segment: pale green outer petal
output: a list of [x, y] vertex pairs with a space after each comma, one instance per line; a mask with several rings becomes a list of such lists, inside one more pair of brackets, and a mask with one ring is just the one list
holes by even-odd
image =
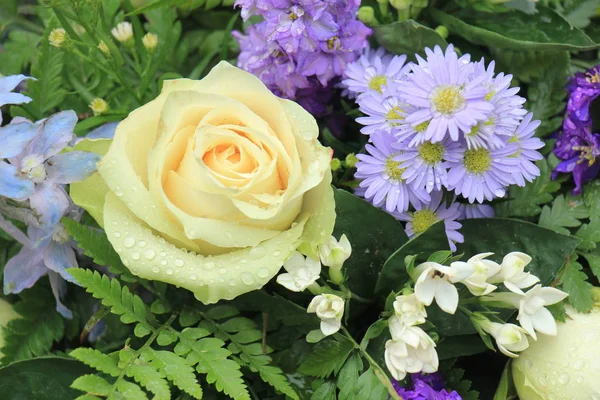
[[[103, 226], [103, 216], [104, 201], [106, 193], [110, 190], [98, 172], [96, 172], [80, 182], [70, 184], [70, 195], [74, 203], [86, 210], [96, 221], [101, 226]], [[102, 156], [106, 154], [112, 141], [111, 139], [84, 139], [73, 147], [73, 150], [90, 151]]]
[[133, 274], [146, 279], [161, 281], [185, 288], [193, 292], [197, 299], [206, 304], [214, 303], [222, 299], [232, 299], [243, 293], [259, 289], [277, 274], [284, 262], [296, 248], [306, 222], [307, 215], [301, 218], [295, 226], [278, 236], [252, 248], [246, 248], [215, 256], [204, 256], [192, 253], [172, 245], [159, 236], [152, 233], [113, 193], [109, 193], [106, 198], [104, 213], [105, 230], [121, 259]]

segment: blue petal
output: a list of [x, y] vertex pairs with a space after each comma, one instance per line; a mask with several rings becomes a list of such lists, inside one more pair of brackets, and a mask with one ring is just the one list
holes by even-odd
[[38, 249], [31, 249], [23, 247], [20, 252], [9, 260], [6, 265], [4, 271], [4, 294], [19, 293], [23, 290], [32, 287], [38, 281], [40, 277], [44, 276], [48, 271], [43, 262], [43, 252]]
[[56, 114], [41, 122], [41, 133], [32, 143], [29, 150], [30, 154], [40, 155], [47, 159], [60, 152], [74, 137], [73, 130], [77, 122], [77, 116], [74, 111], [64, 111]]
[[78, 266], [73, 248], [67, 244], [61, 244], [51, 241], [44, 251], [44, 260], [46, 267], [61, 275], [63, 279], [71, 282], [75, 282], [74, 278], [66, 271], [69, 268], [74, 268]]
[[52, 182], [62, 184], [68, 184], [83, 180], [97, 170], [96, 163], [100, 160], [100, 156], [92, 152], [80, 151], [70, 151], [72, 152], [63, 153], [56, 155], [49, 160], [49, 166], [47, 170], [49, 178]]
[[18, 104], [29, 103], [32, 99], [20, 93], [3, 93], [1, 94], [0, 95], [0, 107], [5, 105], [8, 104]]
[[31, 140], [35, 137], [37, 129], [35, 124], [28, 122], [23, 122], [19, 123], [12, 123], [0, 128], [0, 158], [8, 158], [15, 157], [22, 153]]
[[10, 92], [21, 82], [26, 79], [31, 79], [35, 80], [35, 78], [31, 78], [24, 75], [11, 75], [13, 76], [0, 77], [0, 93]]
[[47, 227], [53, 227], [61, 220], [70, 204], [68, 196], [62, 186], [46, 182], [37, 186], [33, 195], [30, 196], [30, 205], [38, 214], [43, 225]]
[[86, 138], [91, 139], [101, 139], [103, 138], [108, 139], [112, 139], [114, 136], [116, 128], [120, 122], [116, 121], [118, 122], [113, 122], [107, 123], [93, 130], [86, 135]]
[[56, 302], [56, 309], [64, 318], [68, 319], [72, 319], [73, 317], [72, 311], [63, 304], [60, 299], [65, 293], [67, 288], [65, 282], [60, 275], [51, 271], [48, 273], [49, 277], [52, 291], [54, 295]]
[[17, 168], [5, 162], [0, 161], [0, 196], [7, 197], [16, 200], [24, 200], [34, 193], [34, 185], [31, 181], [22, 179], [17, 176]]

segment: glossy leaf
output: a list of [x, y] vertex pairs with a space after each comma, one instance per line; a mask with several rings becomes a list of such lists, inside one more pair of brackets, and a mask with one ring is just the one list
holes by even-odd
[[412, 19], [380, 26], [374, 28], [374, 35], [378, 42], [388, 50], [393, 53], [398, 54], [406, 54], [410, 56], [417, 53], [422, 54], [425, 47], [432, 48], [437, 45], [445, 49], [447, 42], [434, 30], [418, 23]]
[[491, 13], [467, 9], [463, 9], [451, 15], [435, 9], [430, 9], [430, 13], [437, 22], [447, 27], [451, 33], [462, 36], [469, 41], [477, 44], [500, 48], [548, 50], [568, 50], [572, 51], [587, 50], [598, 48], [600, 44], [595, 43], [581, 30], [573, 27], [562, 17], [550, 8], [540, 5], [536, 14], [531, 15], [515, 10]]

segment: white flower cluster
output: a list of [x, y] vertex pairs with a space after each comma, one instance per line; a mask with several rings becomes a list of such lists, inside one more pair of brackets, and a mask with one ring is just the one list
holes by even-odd
[[[391, 338], [386, 344], [385, 357], [387, 368], [395, 379], [401, 380], [409, 373], [424, 372], [428, 373], [435, 372], [438, 367], [438, 358], [435, 348], [435, 343], [425, 331], [417, 326], [425, 323], [427, 315], [425, 307], [431, 305], [434, 300], [445, 313], [454, 314], [459, 306], [459, 294], [455, 284], [460, 283], [482, 302], [488, 305], [505, 308], [515, 308], [519, 310], [517, 319], [521, 326], [508, 323], [492, 322], [482, 313], [465, 310], [480, 333], [491, 335], [502, 353], [510, 357], [518, 357], [518, 353], [529, 347], [528, 335], [537, 340], [536, 331], [548, 335], [556, 335], [556, 323], [551, 313], [545, 306], [557, 303], [565, 299], [567, 294], [555, 288], [543, 287], [539, 284], [539, 278], [524, 270], [532, 258], [525, 253], [513, 252], [505, 256], [501, 264], [487, 259], [493, 253], [484, 253], [473, 256], [465, 262], [456, 261], [447, 266], [431, 261], [420, 264], [412, 271], [411, 276], [415, 282], [414, 293], [399, 295], [394, 302], [394, 314], [388, 321]], [[494, 293], [498, 288], [497, 284], [502, 284], [510, 291]], [[521, 290], [536, 285], [526, 293]]]

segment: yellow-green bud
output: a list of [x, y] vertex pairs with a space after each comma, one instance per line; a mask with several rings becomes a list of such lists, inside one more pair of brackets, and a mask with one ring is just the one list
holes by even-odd
[[111, 53], [110, 54], [110, 50], [104, 41], [101, 41], [97, 47], [98, 47], [106, 57], [110, 57]]
[[341, 167], [341, 161], [337, 158], [333, 158], [331, 161], [331, 169], [332, 171], [336, 171], [340, 169]]
[[375, 12], [373, 8], [369, 6], [363, 6], [359, 8], [358, 13], [358, 19], [367, 25], [372, 26], [378, 25], [379, 23], [376, 18], [375, 16]]
[[392, 6], [393, 7], [398, 10], [407, 10], [411, 6], [412, 2], [411, 0], [389, 0], [389, 1]]
[[108, 104], [104, 99], [100, 98], [94, 98], [89, 105], [90, 109], [93, 111], [94, 115], [99, 115], [105, 113], [109, 108]]
[[445, 39], [449, 36], [449, 32], [446, 26], [441, 25], [437, 27], [436, 27], [435, 31], [443, 38]]
[[51, 46], [58, 47], [62, 47], [62, 46], [66, 40], [67, 40], [68, 36], [64, 28], [56, 28], [51, 31], [48, 37], [49, 42]]
[[151, 33], [147, 33], [142, 39], [143, 44], [147, 51], [151, 53], [155, 51], [158, 44], [158, 36], [155, 34]]
[[345, 163], [348, 168], [354, 168], [359, 160], [354, 153], [351, 153], [347, 155], [345, 159]]

